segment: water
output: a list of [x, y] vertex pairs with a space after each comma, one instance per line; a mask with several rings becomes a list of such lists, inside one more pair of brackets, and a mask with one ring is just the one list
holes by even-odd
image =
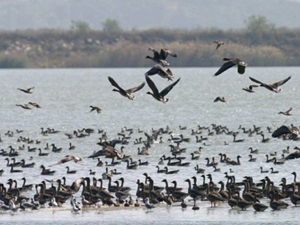
[[[86, 157], [101, 148], [96, 144], [100, 135], [96, 133], [86, 138], [69, 140], [64, 134], [82, 128], [105, 129], [110, 139], [117, 138], [117, 134], [124, 126], [135, 129], [129, 144], [125, 146], [125, 153], [131, 155], [136, 160], [149, 161], [150, 165], [133, 171], [126, 170], [126, 163], [115, 167], [123, 175], [113, 176], [113, 180], [124, 177], [126, 186], [132, 187], [131, 194], [135, 194], [137, 179], [144, 180], [143, 172], [147, 172], [154, 180], [156, 185], [163, 186], [162, 179], [167, 178], [169, 182], [176, 179], [180, 187], [187, 191], [187, 184], [184, 180], [196, 174], [193, 167], [197, 164], [206, 170], [205, 174], [212, 173], [214, 181], [225, 180], [223, 173], [232, 168], [238, 181], [242, 180], [244, 175], [253, 176], [256, 182], [266, 176], [260, 173], [259, 166], [268, 169], [273, 166], [279, 174], [266, 174], [278, 185], [282, 177], [286, 177], [289, 183], [293, 180], [292, 171], [298, 171], [298, 160], [293, 160], [281, 166], [277, 166], [265, 163], [265, 154], [277, 151], [280, 158], [281, 150], [289, 146], [293, 149], [299, 142], [271, 139], [270, 143], [260, 143], [261, 136], [249, 137], [240, 130], [239, 139], [247, 139], [241, 143], [232, 143], [232, 137], [225, 135], [211, 136], [205, 145], [195, 142], [195, 137], [191, 135], [191, 129], [196, 129], [198, 125], [209, 126], [214, 123], [228, 126], [229, 129], [237, 131], [240, 125], [249, 128], [260, 125], [269, 139], [267, 125], [275, 129], [283, 124], [292, 124], [299, 125], [299, 102], [300, 90], [296, 86], [300, 83], [299, 68], [248, 68], [244, 76], [239, 75], [232, 69], [217, 77], [212, 76], [218, 68], [173, 68], [176, 78], [181, 76], [181, 80], [168, 95], [171, 101], [164, 105], [145, 93], [149, 90], [147, 83], [145, 88], [135, 94], [136, 99], [131, 101], [112, 91], [113, 88], [106, 78], [111, 75], [124, 89], [136, 86], [145, 80], [143, 75], [148, 69], [82, 69], [60, 70], [1, 70], [0, 75], [1, 79], [0, 88], [1, 105], [0, 112], [0, 133], [3, 140], [0, 148], [7, 150], [10, 145], [16, 149], [23, 144], [16, 141], [19, 136], [41, 140], [42, 144], [29, 146], [44, 148], [47, 142], [63, 148], [62, 154], [50, 152], [50, 157], [38, 157], [38, 152], [32, 153], [22, 150], [16, 160], [25, 159], [29, 164], [31, 155], [37, 164], [34, 168], [25, 169], [22, 174], [10, 174], [4, 156], [0, 158], [1, 167], [5, 170], [0, 182], [5, 183], [11, 177], [20, 183], [23, 176], [27, 177], [27, 183], [38, 183], [45, 179], [56, 179], [66, 176], [69, 184], [81, 176], [88, 176], [89, 169], [93, 169], [100, 178], [106, 167], [96, 167], [97, 161]], [[243, 213], [232, 209], [225, 203], [212, 210], [207, 202], [199, 202], [200, 210], [195, 213], [190, 209], [183, 211], [177, 206], [168, 207], [160, 206], [148, 214], [144, 209], [87, 211], [79, 215], [72, 214], [69, 209], [60, 211], [20, 212], [16, 215], [4, 214], [0, 215], [1, 221], [22, 224], [42, 223], [47, 224], [54, 219], [59, 224], [89, 224], [101, 221], [107, 224], [116, 224], [121, 222], [127, 224], [195, 224], [202, 221], [208, 224], [252, 224], [257, 222], [266, 224], [297, 223], [299, 209], [291, 206], [286, 210], [275, 212], [269, 209], [263, 213], [254, 213], [252, 208]], [[191, 166], [181, 168], [178, 175], [167, 175], [157, 174], [155, 166], [163, 154], [169, 155], [168, 135], [163, 135], [164, 144], [152, 144], [150, 156], [137, 156], [137, 148], [142, 145], [133, 145], [134, 139], [144, 135], [137, 132], [138, 127], [149, 134], [152, 128], [157, 129], [168, 125], [175, 135], [181, 133], [192, 141], [181, 145], [187, 148], [187, 156], [201, 145], [204, 149], [199, 161], [191, 161]], [[256, 88], [254, 93], [247, 93], [241, 89], [253, 83], [247, 77], [250, 76], [267, 83], [272, 83], [292, 75], [291, 80], [283, 86], [283, 92], [278, 95], [263, 88]], [[205, 167], [205, 158], [215, 156], [217, 160], [220, 152], [225, 153], [234, 160], [240, 153], [242, 166], [234, 167], [221, 164], [221, 173], [214, 173], [212, 168]], [[39, 166], [43, 164], [47, 167], [57, 162], [68, 154], [76, 155], [82, 157], [83, 161], [77, 164], [73, 162], [52, 167], [56, 172], [53, 177], [41, 176]], [[42, 109], [24, 110], [14, 105], [27, 103], [30, 101], [40, 103]], [[260, 149], [256, 163], [248, 162], [249, 146]], [[154, 75], [152, 78], [160, 91], [171, 83]], [[42, 137], [40, 127], [49, 127], [60, 131], [60, 133]], [[7, 130], [24, 129], [22, 134], [16, 134], [11, 138], [4, 135]], [[35, 86], [33, 95], [20, 92], [16, 88], [27, 88]], [[102, 114], [89, 113], [90, 105], [100, 106]], [[278, 114], [279, 111], [285, 111], [291, 107], [293, 116], [287, 117]], [[225, 96], [228, 104], [212, 102], [218, 96]], [[78, 170], [77, 174], [67, 176], [65, 166]], [[76, 150], [68, 151], [69, 142], [76, 146]], [[187, 126], [187, 130], [179, 131], [179, 125]], [[34, 192], [28, 192], [23, 195], [32, 196]], [[202, 182], [198, 174], [198, 182]], [[225, 140], [230, 145], [224, 145]], [[169, 167], [173, 170], [179, 167]], [[108, 186], [106, 180], [103, 186]]]

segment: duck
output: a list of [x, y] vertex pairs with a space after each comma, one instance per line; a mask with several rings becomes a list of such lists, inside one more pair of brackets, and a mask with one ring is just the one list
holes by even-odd
[[94, 106], [90, 105], [91, 110], [89, 111], [90, 113], [94, 111], [98, 113], [99, 114], [101, 114], [102, 110], [100, 107], [96, 106]]
[[33, 93], [33, 89], [36, 87], [31, 87], [26, 89], [18, 88], [16, 89], [20, 91], [21, 91], [27, 94], [32, 94]]
[[147, 94], [151, 95], [154, 99], [163, 103], [167, 103], [169, 100], [170, 99], [166, 98], [165, 97], [173, 88], [180, 80], [180, 78], [173, 83], [168, 86], [165, 88], [160, 92], [158, 90], [156, 86], [152, 80], [151, 80], [149, 76], [146, 76], [146, 80], [148, 85], [152, 91], [152, 94], [151, 92], [147, 92]]
[[130, 100], [134, 100], [135, 98], [136, 97], [132, 94], [140, 90], [145, 86], [145, 82], [144, 82], [138, 86], [136, 87], [125, 90], [118, 85], [118, 84], [112, 77], [108, 76], [108, 79], [112, 86], [116, 87], [118, 89], [113, 89], [113, 91], [119, 92], [122, 96], [126, 97]]
[[221, 46], [225, 44], [223, 41], [214, 41], [214, 42], [216, 45], [216, 49], [214, 50], [218, 50]]
[[290, 116], [293, 114], [289, 113], [292, 111], [292, 107], [286, 111], [282, 112], [281, 110], [278, 114], [282, 114], [286, 116]]
[[219, 75], [228, 69], [236, 65], [237, 65], [238, 69], [238, 73], [240, 74], [244, 74], [245, 72], [246, 66], [247, 68], [247, 63], [237, 58], [223, 58], [223, 61], [227, 61], [227, 62], [223, 64], [219, 70], [215, 73], [215, 76], [217, 76]]

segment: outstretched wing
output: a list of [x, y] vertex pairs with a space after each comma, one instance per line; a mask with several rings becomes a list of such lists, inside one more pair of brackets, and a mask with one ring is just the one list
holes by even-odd
[[142, 84], [136, 87], [126, 90], [126, 92], [131, 93], [132, 93], [136, 92], [140, 90], [145, 86], [145, 82], [142, 83]]
[[234, 66], [235, 64], [230, 61], [229, 61], [225, 63], [221, 66], [221, 67], [215, 74], [215, 76], [218, 76], [219, 75], [228, 69]]
[[146, 76], [146, 81], [148, 85], [152, 91], [155, 96], [159, 96], [159, 93], [157, 88], [153, 81], [148, 77], [150, 76]]
[[177, 54], [173, 53], [171, 50], [167, 49], [161, 49], [160, 54], [161, 59], [165, 60], [167, 57], [169, 55], [173, 57], [177, 57]]
[[288, 114], [292, 111], [292, 106], [290, 109], [285, 112]]
[[272, 137], [274, 138], [282, 136], [280, 135], [292, 133], [289, 127], [288, 127], [284, 125], [280, 127], [273, 132]]
[[155, 65], [155, 66], [151, 68], [148, 72], [145, 73], [145, 75], [151, 75], [149, 76], [157, 74], [160, 70], [161, 72], [162, 67], [159, 65]]
[[289, 77], [283, 80], [277, 82], [269, 86], [273, 86], [277, 88], [278, 87], [284, 84], [289, 80], [291, 79], [291, 76], [289, 76]]
[[160, 95], [164, 97], [165, 96], [169, 93], [172, 89], [180, 80], [180, 77], [178, 80], [168, 86], [160, 92]]
[[108, 79], [113, 86], [122, 91], [124, 91], [117, 83], [112, 77], [108, 76]]
[[265, 84], [251, 77], [249, 77], [250, 80], [254, 82], [259, 84], [263, 85]]

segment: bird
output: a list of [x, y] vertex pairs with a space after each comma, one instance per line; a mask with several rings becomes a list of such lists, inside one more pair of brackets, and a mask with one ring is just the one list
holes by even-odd
[[284, 112], [281, 111], [277, 114], [282, 114], [288, 116], [290, 116], [293, 115], [289, 113], [292, 111], [292, 106], [290, 109]]
[[177, 57], [177, 54], [174, 53], [170, 50], [165, 48], [161, 49], [160, 54], [158, 51], [151, 47], [149, 47], [149, 50], [153, 52], [154, 54], [154, 56], [153, 57], [147, 56], [145, 57], [150, 59], [157, 63], [161, 64], [163, 66], [167, 66], [171, 65], [166, 61], [166, 59], [169, 55], [173, 57]]
[[254, 92], [253, 88], [256, 87], [258, 87], [258, 85], [251, 85], [248, 87], [246, 87], [242, 89], [242, 90], [246, 91], [250, 93], [254, 93]]
[[214, 102], [218, 102], [218, 101], [222, 102], [227, 103], [225, 97], [220, 97], [218, 96], [214, 101]]
[[237, 58], [223, 58], [224, 61], [228, 61], [227, 62], [223, 64], [219, 70], [215, 73], [215, 76], [217, 76], [219, 75], [228, 69], [236, 65], [238, 66], [238, 73], [240, 74], [244, 74], [245, 72], [245, 68], [247, 67], [247, 63]]
[[96, 111], [99, 115], [102, 111], [98, 106], [94, 106], [90, 105], [91, 110], [89, 111], [91, 112]]
[[18, 88], [16, 89], [21, 91], [28, 94], [32, 94], [33, 92], [34, 87], [33, 87], [26, 89]]
[[144, 74], [147, 75], [151, 75], [149, 76], [157, 74], [163, 78], [170, 80], [173, 80], [174, 77], [172, 72], [169, 68], [167, 69], [166, 69], [159, 64], [156, 65], [149, 70], [149, 71]]
[[52, 166], [62, 164], [73, 160], [76, 164], [77, 162], [82, 161], [82, 160], [83, 159], [77, 156], [70, 155], [66, 155], [65, 158], [64, 158], [55, 164], [50, 166]]
[[118, 85], [117, 83], [112, 77], [108, 76], [108, 79], [111, 84], [112, 85], [118, 89], [113, 89], [113, 91], [119, 92], [122, 96], [126, 97], [130, 100], [134, 100], [135, 99], [135, 95], [134, 97], [133, 93], [138, 91], [142, 89], [144, 87], [145, 83], [146, 82], [144, 82], [138, 86], [136, 87], [125, 90]]
[[147, 210], [152, 210], [150, 209], [155, 208], [154, 205], [149, 203], [149, 199], [150, 198], [146, 197], [145, 202], [145, 206]]
[[266, 84], [251, 77], [249, 77], [250, 80], [256, 83], [260, 84], [260, 86], [265, 87], [267, 89], [276, 93], [278, 93], [283, 92], [281, 91], [283, 90], [278, 87], [284, 84], [289, 80], [291, 79], [291, 76], [289, 76], [289, 77], [285, 79], [272, 84]]
[[180, 78], [176, 81], [168, 86], [160, 92], [158, 90], [156, 86], [153, 81], [148, 77], [150, 76], [146, 76], [146, 80], [148, 85], [152, 91], [154, 93], [148, 92], [147, 93], [147, 94], [152, 95], [155, 99], [164, 103], [166, 103], [170, 100], [168, 98], [164, 98], [180, 80]]
[[17, 104], [15, 105], [24, 109], [31, 110], [32, 109], [29, 105], [25, 104], [26, 105]]
[[217, 45], [215, 50], [219, 49], [221, 46], [225, 44], [223, 41], [215, 41], [213, 42], [217, 44]]
[[38, 104], [33, 102], [28, 102], [29, 105], [31, 105], [36, 108], [40, 108], [42, 107]]

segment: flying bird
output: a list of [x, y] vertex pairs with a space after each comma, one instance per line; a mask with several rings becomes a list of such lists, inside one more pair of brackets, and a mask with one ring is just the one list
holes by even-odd
[[31, 105], [36, 108], [41, 108], [41, 106], [39, 104], [31, 102], [27, 103], [30, 105]]
[[83, 160], [81, 159], [83, 158], [81, 158], [77, 156], [70, 155], [66, 155], [65, 158], [64, 158], [55, 164], [53, 165], [52, 166], [66, 163], [70, 161], [74, 161], [76, 163]]
[[276, 93], [278, 93], [283, 92], [281, 91], [283, 90], [278, 87], [284, 84], [289, 80], [291, 79], [291, 76], [289, 76], [289, 77], [285, 79], [272, 84], [266, 84], [251, 77], [249, 77], [250, 80], [256, 83], [260, 84], [260, 86], [267, 88], [267, 89]]
[[159, 64], [156, 65], [149, 70], [149, 71], [145, 73], [146, 77], [148, 75], [153, 75], [157, 74], [163, 78], [165, 78], [169, 80], [173, 80], [174, 77], [172, 71], [168, 68], [167, 70]]
[[26, 105], [16, 104], [16, 106], [21, 107], [24, 109], [31, 110], [32, 109], [29, 105], [25, 104]]
[[28, 94], [32, 94], [33, 92], [34, 87], [30, 87], [32, 88], [25, 89], [17, 88], [17, 90], [19, 90], [23, 92]]
[[164, 102], [162, 103], [166, 103], [170, 100], [169, 99], [164, 97], [172, 90], [172, 89], [180, 80], [180, 78], [176, 81], [168, 86], [160, 92], [158, 90], [156, 86], [152, 80], [151, 80], [149, 76], [146, 76], [146, 80], [148, 85], [152, 91], [154, 93], [148, 92], [146, 93], [153, 96], [152, 97], [159, 101]]
[[216, 102], [220, 101], [226, 103], [227, 103], [225, 97], [218, 97], [213, 101]]
[[219, 75], [228, 69], [236, 65], [237, 65], [238, 69], [238, 73], [240, 74], [244, 74], [245, 72], [245, 68], [246, 70], [247, 63], [237, 58], [223, 58], [224, 61], [228, 61], [227, 62], [223, 64], [219, 70], [215, 73], [215, 76], [217, 76]]
[[217, 45], [215, 50], [219, 49], [221, 46], [225, 44], [223, 41], [215, 41], [213, 42], [217, 44]]
[[277, 114], [282, 114], [288, 116], [289, 116], [293, 115], [289, 113], [292, 111], [292, 106], [290, 109], [284, 112], [282, 112], [282, 111]]
[[113, 91], [119, 92], [122, 96], [126, 97], [131, 100], [134, 100], [135, 99], [135, 95], [134, 97], [133, 93], [138, 91], [142, 89], [144, 87], [145, 83], [146, 82], [144, 82], [138, 86], [130, 89], [125, 90], [119, 86], [115, 80], [109, 76], [108, 79], [113, 86], [117, 88], [118, 89], [113, 89]]
[[152, 47], [148, 47], [150, 48], [148, 49], [154, 53], [154, 57], [148, 56], [145, 57], [148, 58], [152, 60], [157, 63], [161, 64], [163, 66], [167, 66], [171, 65], [166, 61], [166, 59], [169, 55], [173, 57], [177, 57], [177, 54], [173, 53], [171, 50], [164, 48], [163, 50], [162, 48], [160, 52], [159, 52], [153, 48]]
[[92, 106], [91, 104], [90, 108], [91, 108], [90, 112], [96, 111], [99, 115], [102, 111], [99, 107], [95, 106]]
[[246, 91], [250, 93], [254, 93], [255, 91], [253, 89], [254, 87], [258, 87], [258, 85], [251, 85], [248, 87], [246, 87], [242, 89], [242, 90]]

